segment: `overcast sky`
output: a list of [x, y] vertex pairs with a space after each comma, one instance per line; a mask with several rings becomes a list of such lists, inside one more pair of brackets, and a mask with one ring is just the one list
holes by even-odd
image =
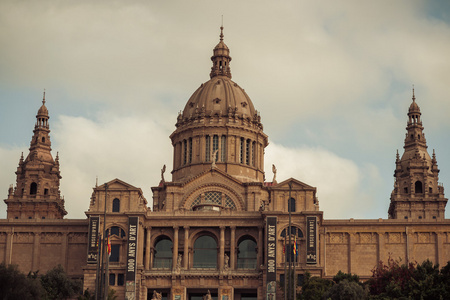
[[[97, 175], [99, 184], [118, 178], [143, 190], [146, 199], [151, 203], [151, 187], [158, 185], [163, 164], [167, 164], [166, 180], [172, 168], [172, 148], [169, 136], [175, 128], [176, 116], [199, 85], [209, 79], [212, 49], [218, 43], [222, 14], [224, 21], [225, 42], [230, 49], [233, 80], [246, 90], [261, 115], [265, 133], [269, 135], [270, 145], [265, 149], [266, 179], [272, 180], [271, 164], [277, 165], [277, 181], [293, 177], [317, 188], [320, 206], [325, 218], [386, 218], [393, 186], [396, 150], [403, 152], [406, 122], [414, 83], [417, 102], [420, 106], [430, 155], [435, 148], [441, 181], [450, 197], [450, 2], [446, 1], [102, 1], [2, 1], [0, 7], [0, 191], [6, 199], [9, 185], [15, 182], [15, 173], [21, 152], [27, 155], [37, 112], [41, 104], [44, 87], [49, 111], [53, 157], [59, 152], [62, 178], [61, 188], [69, 218], [84, 218]], [[0, 202], [0, 218], [6, 218], [6, 204]], [[445, 215], [450, 219], [450, 206]]]

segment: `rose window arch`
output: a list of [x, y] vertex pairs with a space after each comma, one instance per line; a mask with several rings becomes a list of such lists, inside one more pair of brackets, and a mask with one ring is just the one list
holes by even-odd
[[208, 210], [217, 211], [224, 209], [238, 210], [242, 210], [242, 202], [239, 198], [237, 194], [225, 188], [216, 186], [212, 186], [210, 187], [206, 187], [199, 189], [189, 195], [184, 202], [184, 206], [187, 210], [202, 211]]

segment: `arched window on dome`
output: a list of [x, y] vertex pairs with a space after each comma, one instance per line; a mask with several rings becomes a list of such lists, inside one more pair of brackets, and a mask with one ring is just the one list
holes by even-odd
[[192, 163], [192, 138], [189, 138], [188, 141], [188, 162], [189, 164]]
[[245, 237], [240, 241], [238, 245], [237, 266], [238, 269], [256, 269], [257, 261], [257, 251], [256, 249], [257, 245], [255, 241], [250, 237], [246, 236], [248, 237]]
[[242, 138], [240, 140], [240, 163], [242, 164], [244, 163], [245, 147], [245, 140], [246, 139]]
[[[218, 135], [214, 135], [213, 138], [213, 144], [212, 153], [215, 153], [219, 148], [219, 139]], [[219, 157], [217, 154], [215, 157], [216, 158], [216, 162], [218, 161]]]
[[194, 243], [194, 261], [193, 268], [210, 268], [214, 269], [217, 268], [217, 252], [218, 252], [216, 240], [212, 237], [207, 235], [203, 235], [198, 238]]
[[249, 165], [250, 165], [250, 151], [251, 151], [250, 147], [251, 143], [250, 139], [247, 139], [246, 142], [246, 164]]
[[116, 197], [113, 201], [112, 206], [112, 212], [120, 212], [120, 200], [117, 198]]
[[205, 140], [205, 160], [206, 162], [210, 161], [211, 150], [210, 146], [211, 148], [211, 139], [209, 135], [206, 135]]
[[153, 266], [154, 268], [171, 269], [172, 267], [172, 250], [173, 244], [171, 240], [166, 236], [161, 236], [158, 240], [155, 245], [154, 252], [154, 259]]
[[224, 162], [226, 161], [226, 151], [227, 153], [226, 145], [227, 147], [226, 141], [226, 137], [227, 136], [223, 135], [221, 137], [221, 161]]
[[30, 186], [30, 195], [36, 195], [37, 191], [37, 183], [33, 182], [32, 182]]
[[252, 166], [254, 166], [255, 168], [256, 164], [256, 154], [255, 156], [256, 150], [256, 142], [253, 142], [252, 145]]
[[183, 165], [186, 165], [187, 161], [187, 141], [185, 140], [183, 140]]

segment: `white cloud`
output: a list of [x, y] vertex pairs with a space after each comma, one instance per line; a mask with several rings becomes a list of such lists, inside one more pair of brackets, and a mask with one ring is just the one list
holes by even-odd
[[[331, 152], [324, 149], [304, 147], [296, 148], [290, 148], [275, 144], [272, 141], [266, 150], [265, 160], [266, 178], [270, 179], [272, 175], [267, 171], [271, 170], [271, 165], [275, 164], [277, 168], [277, 181], [280, 182], [291, 177], [295, 178], [307, 184], [317, 188], [317, 195], [319, 200], [320, 210], [325, 212], [325, 218], [329, 219], [336, 218], [356, 218], [368, 215], [368, 209], [374, 205], [375, 198], [369, 192], [378, 187], [380, 183], [380, 176], [376, 166], [370, 165], [360, 168], [352, 161], [338, 156]], [[364, 182], [371, 184], [362, 188]], [[386, 218], [388, 214], [379, 217]], [[371, 218], [376, 218], [372, 214]]]
[[65, 198], [66, 209], [69, 213], [68, 218], [80, 218], [84, 216], [83, 212], [89, 208], [89, 200], [98, 175], [99, 184], [118, 178], [132, 185], [143, 189], [144, 194], [151, 207], [152, 195], [150, 187], [158, 185], [160, 178], [160, 170], [165, 163], [171, 170], [172, 150], [169, 134], [163, 126], [149, 119], [141, 119], [130, 116], [119, 116], [112, 114], [104, 114], [102, 121], [95, 122], [81, 117], [75, 117], [61, 116], [53, 129], [54, 144], [53, 148], [58, 150], [60, 155], [61, 171], [63, 178], [61, 182], [61, 190], [64, 195], [69, 195]]

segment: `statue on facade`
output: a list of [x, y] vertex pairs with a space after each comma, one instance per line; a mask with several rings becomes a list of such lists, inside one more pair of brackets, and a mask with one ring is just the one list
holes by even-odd
[[216, 166], [215, 161], [216, 163], [217, 156], [219, 149], [218, 149], [214, 151], [212, 155], [212, 160], [211, 169], [215, 168]]
[[209, 289], [207, 293], [207, 294], [203, 296], [203, 300], [212, 300], [211, 294]]
[[154, 290], [152, 298], [152, 300], [161, 300], [162, 298], [162, 294], [157, 292], [155, 291], [157, 290]]
[[161, 170], [161, 182], [165, 182], [164, 175], [164, 174], [166, 170], [166, 165], [164, 164], [162, 169]]
[[276, 184], [276, 177], [277, 169], [275, 165], [273, 163], [272, 166], [272, 171], [274, 175], [273, 174], [273, 178], [272, 183]]
[[226, 254], [225, 253], [224, 260], [224, 270], [227, 271], [229, 270], [229, 256]]
[[181, 270], [182, 260], [183, 256], [180, 252], [180, 254], [178, 254], [176, 265], [176, 270], [179, 271]]

